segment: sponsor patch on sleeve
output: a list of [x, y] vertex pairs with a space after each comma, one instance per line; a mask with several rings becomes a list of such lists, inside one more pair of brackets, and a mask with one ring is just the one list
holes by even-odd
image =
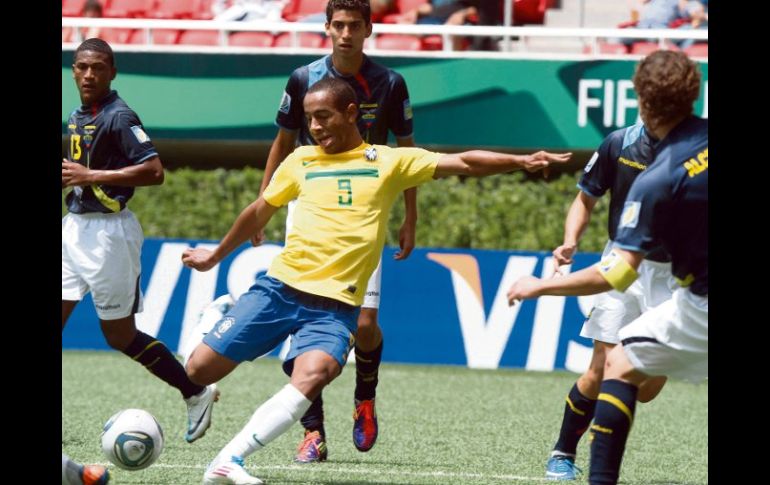
[[288, 93], [284, 91], [281, 100], [279, 108], [280, 113], [288, 114], [290, 110], [291, 104], [291, 97]]
[[621, 217], [620, 223], [620, 227], [626, 227], [635, 228], [637, 225], [639, 219], [639, 215], [641, 207], [641, 202], [637, 201], [625, 201], [624, 208]]
[[133, 126], [132, 125], [131, 130], [137, 139], [140, 143], [144, 143], [150, 141], [149, 137], [143, 130], [140, 126]]
[[584, 168], [584, 172], [587, 173], [591, 170], [598, 158], [598, 152], [594, 152], [593, 156], [591, 158]]
[[412, 119], [413, 115], [413, 114], [409, 99], [405, 99], [403, 103], [403, 110], [404, 120], [408, 120]]

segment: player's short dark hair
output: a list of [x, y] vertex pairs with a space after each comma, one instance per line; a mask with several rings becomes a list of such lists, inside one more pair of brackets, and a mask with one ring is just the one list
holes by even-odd
[[364, 20], [367, 25], [371, 24], [371, 8], [369, 0], [329, 0], [326, 7], [326, 14], [327, 22], [330, 23], [334, 12], [338, 10], [348, 10], [360, 12]]
[[76, 50], [74, 54], [73, 62], [75, 62], [80, 52], [87, 51], [99, 52], [107, 55], [110, 65], [114, 67], [115, 64], [113, 51], [108, 43], [103, 40], [96, 38], [89, 38], [81, 43]]
[[318, 81], [308, 89], [306, 96], [318, 92], [326, 91], [331, 92], [334, 106], [339, 112], [344, 112], [351, 103], [355, 105], [357, 100], [355, 92], [348, 82], [335, 77], [328, 77]]
[[642, 59], [637, 66], [633, 79], [633, 84], [646, 118], [654, 125], [668, 122], [675, 119], [689, 115], [693, 112], [693, 104], [699, 96], [701, 75], [698, 65], [683, 53], [666, 50], [659, 50]]

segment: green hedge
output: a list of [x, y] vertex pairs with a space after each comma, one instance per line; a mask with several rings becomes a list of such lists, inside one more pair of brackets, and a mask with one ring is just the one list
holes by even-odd
[[[528, 180], [521, 172], [478, 179], [453, 177], [426, 184], [418, 189], [419, 220], [417, 226], [417, 245], [424, 247], [450, 247], [533, 250], [551, 250], [562, 242], [564, 218], [577, 192], [576, 183], [581, 173], [563, 174], [558, 178], [547, 182], [540, 179]], [[218, 240], [225, 234], [241, 210], [256, 198], [263, 172], [252, 167], [238, 170], [219, 169], [208, 171], [185, 169], [167, 170], [164, 185], [138, 188], [129, 206], [137, 215], [144, 229], [146, 237]], [[601, 252], [606, 241], [608, 197], [603, 197], [594, 210], [594, 216], [580, 246], [580, 251]], [[398, 200], [394, 206], [389, 224], [388, 245], [398, 246], [398, 234], [404, 211], [403, 200]], [[281, 208], [266, 227], [267, 240], [284, 241], [285, 208]]]

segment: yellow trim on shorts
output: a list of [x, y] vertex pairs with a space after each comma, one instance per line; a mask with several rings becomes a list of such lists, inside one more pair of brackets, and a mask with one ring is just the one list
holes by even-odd
[[613, 250], [606, 256], [595, 266], [603, 278], [616, 290], [622, 292], [626, 290], [638, 277], [638, 272], [621, 256]]

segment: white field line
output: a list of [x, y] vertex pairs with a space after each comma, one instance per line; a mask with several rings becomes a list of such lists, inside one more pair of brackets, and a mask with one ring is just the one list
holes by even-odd
[[[369, 465], [361, 468], [352, 468], [329, 466], [328, 462], [324, 466], [310, 468], [305, 465], [251, 465], [244, 467], [248, 470], [277, 471], [287, 471], [302, 472], [314, 474], [319, 473], [344, 473], [353, 474], [405, 476], [422, 477], [437, 477], [497, 480], [522, 481], [532, 482], [537, 481], [546, 481], [545, 477], [530, 477], [514, 475], [496, 475], [480, 473], [469, 473], [438, 471], [420, 472], [397, 471], [380, 469]], [[175, 469], [198, 469], [203, 471], [207, 465], [153, 464], [152, 468]], [[105, 462], [99, 464], [107, 466], [112, 464]]]

